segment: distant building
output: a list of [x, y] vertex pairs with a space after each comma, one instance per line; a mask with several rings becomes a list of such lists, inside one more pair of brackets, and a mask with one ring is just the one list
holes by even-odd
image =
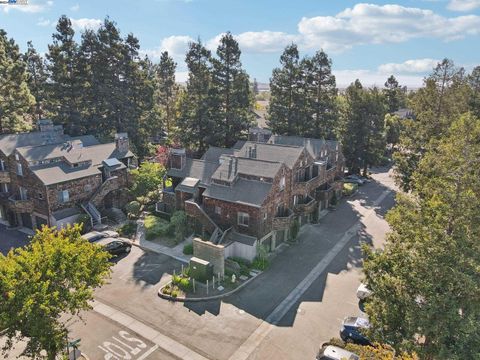
[[90, 135], [74, 137], [63, 134], [63, 126], [54, 126], [50, 120], [39, 120], [38, 131], [27, 133], [0, 135], [0, 220], [12, 226], [22, 226], [32, 229], [40, 228], [43, 224], [51, 226], [63, 226], [69, 223], [73, 223], [82, 212], [88, 213], [93, 226], [102, 221], [99, 209], [122, 205], [125, 197], [119, 193], [128, 186], [127, 168], [135, 161], [135, 155], [130, 151], [127, 133], [116, 134], [114, 143], [100, 144], [96, 138]]
[[415, 119], [415, 116], [413, 110], [406, 108], [402, 108], [392, 114], [396, 115], [402, 119]]

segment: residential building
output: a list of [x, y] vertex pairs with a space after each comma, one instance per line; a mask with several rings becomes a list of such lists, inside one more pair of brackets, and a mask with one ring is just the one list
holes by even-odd
[[255, 256], [259, 244], [272, 251], [289, 239], [292, 226], [296, 220], [301, 225], [316, 221], [323, 210], [327, 208], [334, 197], [341, 197], [341, 182], [338, 181], [343, 173], [343, 157], [338, 142], [304, 138], [272, 135], [267, 142], [239, 141], [234, 147], [229, 149], [210, 147], [200, 160], [187, 157], [184, 149], [175, 149], [171, 151], [168, 175], [172, 180], [172, 187], [163, 189], [161, 201], [157, 205], [157, 210], [166, 214], [182, 208], [185, 211], [195, 232], [214, 245], [220, 245], [224, 247], [225, 256], [239, 256], [252, 260]]
[[129, 150], [129, 142], [127, 134], [117, 134], [113, 143], [100, 144], [96, 138], [90, 135], [74, 137], [64, 134], [62, 126], [54, 126], [50, 120], [39, 120], [38, 131], [0, 136], [0, 219], [12, 226], [21, 226], [33, 229], [39, 228], [43, 224], [51, 226], [62, 226], [74, 222], [81, 213], [86, 212], [90, 217], [93, 226], [101, 221], [100, 209], [121, 205], [127, 200], [124, 191], [129, 182], [127, 170], [135, 160], [134, 154]]

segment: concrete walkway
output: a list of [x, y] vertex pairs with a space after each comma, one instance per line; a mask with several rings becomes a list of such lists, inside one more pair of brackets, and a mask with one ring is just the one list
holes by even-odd
[[156, 330], [126, 314], [96, 300], [92, 304], [94, 311], [124, 326], [134, 332], [158, 345], [158, 347], [179, 358], [179, 359], [192, 360], [208, 360], [208, 359], [180, 343], [162, 334]]
[[192, 239], [188, 239], [184, 241], [172, 248], [167, 246], [162, 245], [151, 241], [146, 240], [145, 233], [144, 220], [140, 218], [137, 222], [137, 232], [132, 244], [151, 251], [169, 256], [177, 260], [188, 264], [192, 256], [183, 254], [183, 249], [184, 245], [188, 243]]

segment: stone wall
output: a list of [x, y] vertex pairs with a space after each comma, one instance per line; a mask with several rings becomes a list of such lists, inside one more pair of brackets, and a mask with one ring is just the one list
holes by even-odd
[[210, 242], [204, 241], [199, 238], [193, 238], [193, 256], [209, 262], [213, 265], [213, 271], [216, 277], [219, 273], [222, 277], [224, 274], [225, 264], [225, 249], [223, 245], [216, 245]]

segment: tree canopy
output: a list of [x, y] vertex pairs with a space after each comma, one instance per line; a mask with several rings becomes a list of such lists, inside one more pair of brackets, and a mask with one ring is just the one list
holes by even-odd
[[3, 335], [7, 337], [6, 350], [10, 349], [18, 339], [26, 340], [27, 344], [24, 355], [34, 359], [40, 359], [40, 351], [45, 350], [49, 359], [54, 360], [65, 344], [65, 337], [67, 330], [60, 318], [66, 314], [78, 315], [79, 311], [90, 309], [89, 301], [93, 299], [93, 290], [104, 284], [110, 272], [109, 254], [80, 236], [80, 227], [76, 226], [60, 230], [44, 227], [33, 236], [31, 243], [24, 248], [18, 248], [9, 252], [7, 256], [0, 255], [0, 291], [2, 295], [0, 303], [0, 328], [6, 329]]

